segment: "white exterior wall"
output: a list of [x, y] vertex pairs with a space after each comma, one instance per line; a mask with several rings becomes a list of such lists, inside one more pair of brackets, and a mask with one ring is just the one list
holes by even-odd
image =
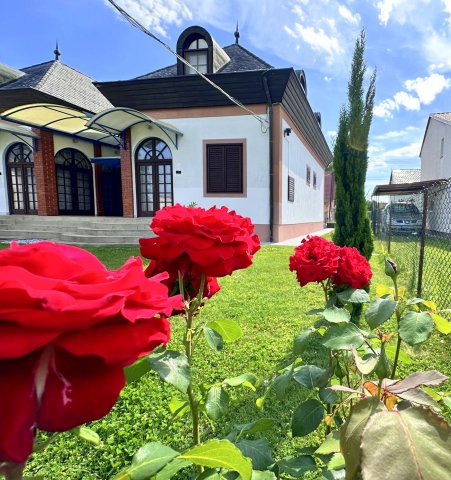
[[[451, 125], [446, 124], [431, 118], [424, 142], [421, 154], [421, 180], [427, 180], [442, 179], [451, 177]], [[444, 148], [443, 157], [441, 157], [441, 141], [444, 137]]]
[[88, 157], [88, 160], [94, 156], [94, 147], [92, 143], [83, 141], [79, 139], [74, 139], [64, 135], [53, 134], [54, 144], [54, 154], [65, 148], [71, 148], [79, 151]]
[[[178, 149], [171, 143], [167, 137], [158, 127], [141, 124], [133, 127], [131, 136], [133, 167], [136, 149], [143, 140], [150, 137], [157, 137], [166, 142], [171, 150], [173, 158], [173, 178], [174, 202], [187, 205], [194, 201], [198, 206], [206, 208], [224, 205], [234, 210], [241, 215], [250, 217], [254, 224], [269, 224], [269, 132], [262, 133], [259, 122], [252, 117], [245, 115], [229, 116], [198, 118], [162, 119], [178, 128], [184, 134], [179, 139]], [[209, 196], [204, 198], [203, 145], [203, 140], [227, 140], [246, 139], [247, 176], [247, 193], [246, 197]], [[134, 208], [136, 217], [136, 185], [133, 181], [134, 193]], [[175, 174], [179, 170], [182, 174]]]
[[[283, 120], [281, 133], [282, 143], [282, 224], [293, 224], [317, 222], [324, 222], [324, 169], [316, 160], [298, 137], [292, 129], [290, 135], [284, 136], [283, 132], [289, 125]], [[288, 201], [288, 176], [294, 177], [295, 189], [294, 198], [294, 202]], [[311, 173], [310, 186], [306, 182], [306, 175], [307, 165], [310, 166]], [[313, 173], [316, 172], [317, 182], [316, 189], [313, 188]]]
[[[431, 117], [424, 141], [423, 147], [421, 153], [421, 176], [422, 180], [430, 180], [447, 178], [451, 178], [451, 125], [443, 123]], [[438, 187], [429, 191], [429, 203], [427, 221], [427, 229], [448, 234], [451, 233], [451, 213], [448, 206], [451, 205], [451, 193], [450, 188]], [[441, 143], [442, 137], [444, 141], [443, 156], [441, 156]]]

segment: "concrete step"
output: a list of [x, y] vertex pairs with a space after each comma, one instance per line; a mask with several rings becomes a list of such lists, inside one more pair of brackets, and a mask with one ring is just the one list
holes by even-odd
[[149, 238], [154, 236], [149, 227], [151, 218], [143, 218], [101, 217], [72, 217], [62, 216], [56, 217], [12, 215], [8, 216], [0, 216], [0, 241], [23, 240], [48, 240], [73, 244], [88, 245], [138, 245], [139, 238]]
[[140, 236], [132, 236], [128, 235], [120, 236], [119, 235], [115, 236], [89, 236], [70, 234], [63, 234], [58, 241], [65, 243], [74, 244], [108, 245], [119, 245], [130, 245], [139, 246], [139, 238], [143, 238]]

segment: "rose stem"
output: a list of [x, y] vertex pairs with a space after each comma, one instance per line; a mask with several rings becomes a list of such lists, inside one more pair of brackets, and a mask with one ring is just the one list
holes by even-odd
[[[184, 338], [185, 351], [190, 367], [192, 364], [192, 359], [194, 351], [193, 332], [193, 322], [196, 314], [199, 310], [202, 302], [203, 293], [205, 282], [205, 275], [202, 273], [198, 295], [194, 300], [196, 308], [193, 309], [189, 307], [185, 306], [186, 328]], [[187, 391], [188, 396], [193, 425], [193, 439], [194, 445], [198, 445], [200, 442], [200, 433], [199, 414], [198, 403], [195, 397], [192, 380], [191, 379]], [[199, 474], [203, 472], [203, 467], [199, 466], [198, 469]], [[179, 275], [179, 282], [181, 282], [181, 275]]]
[[[399, 332], [399, 325], [401, 313], [400, 312], [399, 305], [397, 305], [396, 312], [395, 310], [398, 329], [398, 335], [397, 344], [394, 362], [392, 371], [391, 375], [391, 379], [394, 379], [396, 372], [398, 361], [401, 345], [402, 340], [401, 339]], [[398, 289], [397, 282], [395, 278], [393, 278], [394, 287], [395, 289], [395, 293], [394, 300], [398, 302], [399, 300], [399, 294]]]

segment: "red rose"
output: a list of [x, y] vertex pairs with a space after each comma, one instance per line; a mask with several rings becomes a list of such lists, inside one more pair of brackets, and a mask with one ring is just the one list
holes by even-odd
[[366, 258], [360, 254], [358, 250], [354, 247], [340, 247], [340, 260], [337, 271], [333, 279], [333, 283], [338, 286], [339, 285], [345, 284], [353, 288], [362, 288], [368, 286], [372, 275], [370, 265]]
[[179, 270], [184, 278], [184, 282], [199, 286], [201, 274], [205, 274], [211, 292], [218, 289], [216, 281], [209, 277], [221, 277], [231, 274], [234, 270], [246, 268], [252, 264], [252, 256], [260, 247], [258, 236], [253, 234], [254, 226], [249, 218], [242, 217], [224, 207], [220, 208], [213, 207], [207, 210], [197, 207], [185, 207], [178, 204], [172, 207], [167, 207], [157, 212], [151, 224], [151, 228], [158, 237], [140, 239], [141, 255], [154, 261], [149, 272], [168, 270], [173, 286]]
[[146, 278], [143, 274], [141, 260], [132, 258], [118, 270], [108, 271], [96, 257], [79, 248], [47, 242], [21, 246], [16, 244], [0, 252], [0, 382], [4, 387], [0, 396], [0, 461], [23, 463], [31, 453], [36, 427], [51, 432], [65, 431], [88, 421], [101, 418], [110, 411], [125, 383], [123, 367], [133, 362], [140, 356], [169, 341], [169, 322], [164, 318], [181, 305], [180, 297], [168, 298], [167, 287], [161, 284], [162, 277]]
[[309, 236], [301, 242], [299, 246], [295, 248], [294, 255], [290, 257], [290, 271], [296, 271], [297, 279], [301, 287], [311, 282], [321, 282], [331, 277], [336, 273], [339, 261], [339, 248], [334, 243], [327, 240], [322, 237], [314, 236]]

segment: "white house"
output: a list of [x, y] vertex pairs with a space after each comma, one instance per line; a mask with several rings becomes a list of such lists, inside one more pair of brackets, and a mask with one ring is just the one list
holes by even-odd
[[450, 234], [451, 232], [451, 112], [446, 113], [438, 113], [430, 114], [426, 128], [420, 153], [421, 163], [421, 181], [428, 181], [450, 179], [448, 183], [429, 190], [428, 199], [428, 228], [433, 231]]
[[[252, 219], [262, 240], [279, 241], [320, 229], [323, 225], [324, 170], [333, 159], [321, 129], [321, 116], [313, 111], [307, 99], [307, 84], [304, 72], [288, 68], [274, 68], [239, 44], [239, 33], [235, 31], [235, 43], [222, 49], [202, 27], [190, 27], [180, 34], [177, 44], [177, 52], [221, 88], [221, 93], [181, 62], [127, 81], [94, 83], [90, 78], [61, 63], [58, 57], [53, 61], [18, 71], [3, 69], [4, 75], [11, 75], [0, 87], [0, 117], [9, 123], [0, 126], [0, 214], [79, 215], [150, 217], [165, 205], [195, 203], [200, 206], [225, 205]], [[22, 133], [24, 142], [12, 130], [12, 123], [34, 128]], [[229, 96], [238, 100], [245, 108], [235, 104]]]

